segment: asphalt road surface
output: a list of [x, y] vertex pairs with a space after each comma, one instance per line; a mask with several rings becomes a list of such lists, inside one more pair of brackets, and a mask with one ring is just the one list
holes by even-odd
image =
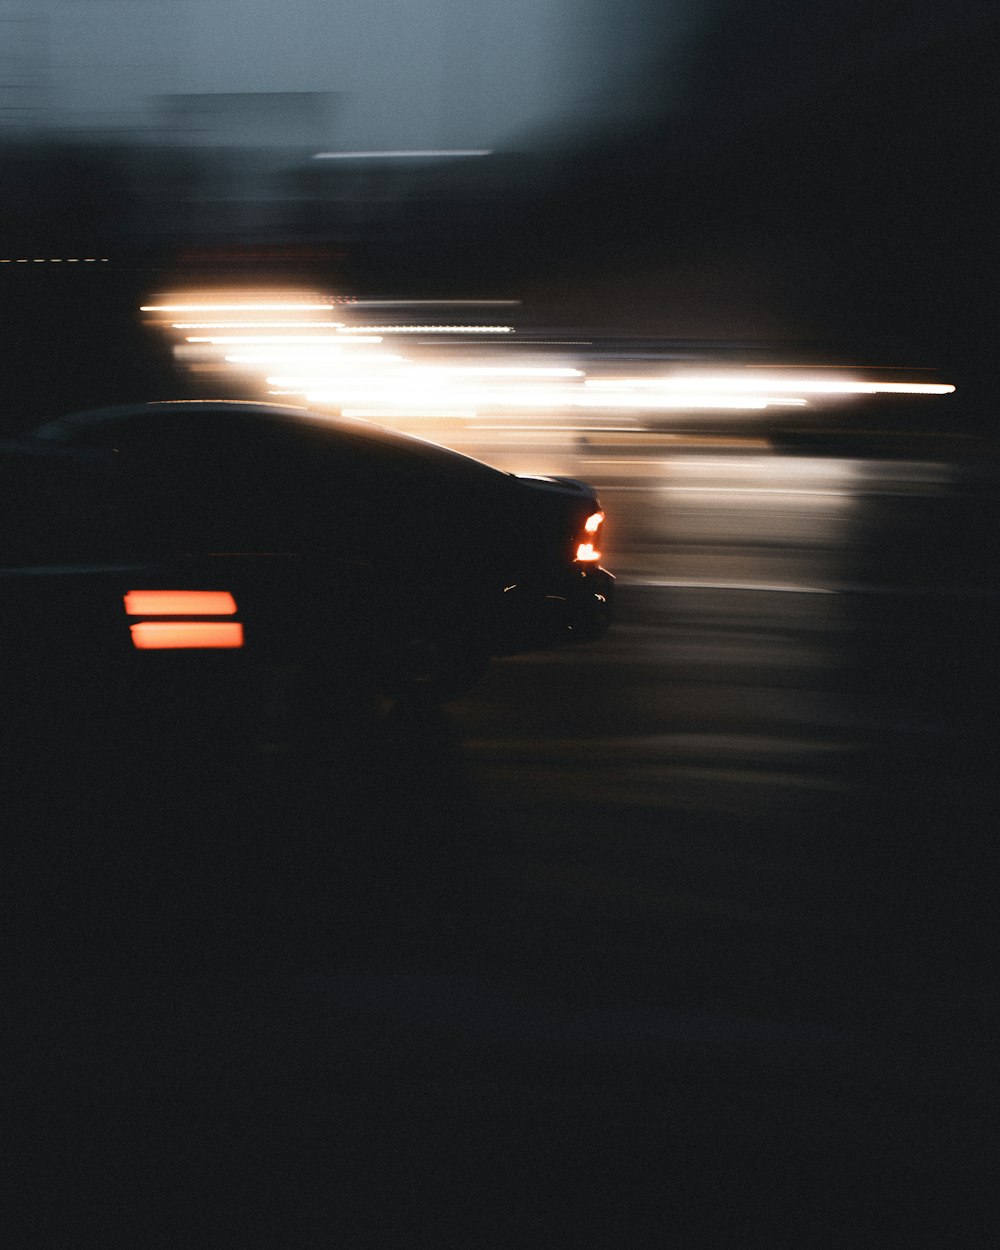
[[788, 457], [734, 450], [573, 466], [600, 485], [609, 521], [608, 565], [622, 573], [617, 627], [600, 643], [496, 662], [479, 688], [439, 713], [391, 713], [374, 743], [347, 749], [318, 740], [308, 760], [277, 743], [239, 756], [158, 758], [126, 773], [109, 759], [80, 774], [42, 758], [10, 781], [9, 948], [15, 975], [9, 1016], [18, 1024], [13, 1106], [25, 1183], [16, 1185], [21, 1245], [184, 1246], [845, 1246], [990, 1244], [995, 1132], [996, 658], [991, 489], [934, 462]]

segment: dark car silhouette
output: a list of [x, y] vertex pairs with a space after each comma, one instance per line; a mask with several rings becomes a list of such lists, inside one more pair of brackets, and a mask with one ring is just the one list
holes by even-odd
[[5, 502], [3, 574], [5, 648], [15, 697], [44, 709], [46, 691], [58, 700], [72, 690], [89, 717], [99, 705], [120, 722], [122, 706], [154, 718], [190, 698], [199, 701], [198, 724], [211, 724], [214, 708], [231, 724], [234, 698], [245, 720], [281, 714], [302, 726], [361, 705], [368, 699], [442, 702], [467, 690], [493, 657], [601, 635], [610, 620], [613, 577], [600, 566], [601, 507], [591, 487], [572, 479], [512, 476], [456, 452], [358, 420], [318, 416], [303, 409], [235, 401], [176, 401], [107, 408], [64, 416], [5, 446], [0, 469]]

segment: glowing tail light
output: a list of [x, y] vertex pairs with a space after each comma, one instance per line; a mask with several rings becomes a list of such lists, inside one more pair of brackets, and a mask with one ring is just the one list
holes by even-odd
[[138, 649], [148, 650], [169, 649], [227, 649], [243, 647], [243, 625], [238, 622], [166, 621], [143, 621], [130, 626], [133, 645]]
[[141, 615], [200, 615], [235, 615], [237, 608], [232, 593], [220, 591], [168, 590], [140, 590], [128, 592], [124, 597], [126, 614], [134, 616]]
[[595, 562], [601, 559], [601, 551], [595, 546], [598, 533], [604, 520], [604, 513], [599, 511], [593, 513], [588, 516], [583, 526], [584, 534], [583, 540], [577, 544], [574, 558], [576, 562]]
[[244, 642], [243, 624], [237, 621], [204, 620], [191, 618], [233, 616], [237, 610], [235, 598], [227, 591], [167, 590], [132, 590], [123, 597], [127, 615], [185, 619], [167, 619], [145, 620], [130, 625], [131, 640], [135, 648], [143, 650], [186, 649], [233, 649], [242, 647]]

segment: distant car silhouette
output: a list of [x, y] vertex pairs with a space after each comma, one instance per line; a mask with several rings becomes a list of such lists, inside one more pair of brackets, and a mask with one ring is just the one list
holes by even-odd
[[5, 651], [29, 691], [110, 687], [134, 709], [159, 701], [155, 714], [196, 694], [231, 719], [234, 696], [243, 710], [282, 706], [287, 719], [303, 724], [360, 699], [445, 701], [469, 689], [493, 657], [601, 635], [610, 621], [613, 578], [599, 563], [602, 511], [593, 489], [572, 479], [511, 476], [453, 451], [358, 420], [325, 417], [277, 405], [219, 400], [138, 404], [70, 414], [5, 445], [0, 460], [5, 515], [3, 569]]

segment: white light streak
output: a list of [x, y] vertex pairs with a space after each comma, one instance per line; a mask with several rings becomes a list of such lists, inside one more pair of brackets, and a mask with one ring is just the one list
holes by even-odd
[[737, 410], [761, 410], [771, 405], [790, 406], [805, 406], [808, 401], [781, 397], [714, 394], [665, 395], [648, 392], [636, 395], [609, 392], [604, 394], [579, 394], [571, 401], [577, 406], [586, 407], [648, 409], [670, 409], [687, 410], [695, 408]]
[[255, 302], [233, 303], [189, 303], [153, 304], [140, 306], [140, 311], [172, 312], [275, 311], [299, 311], [322, 310], [332, 308], [332, 301], [325, 302]]
[[824, 489], [763, 487], [758, 486], [740, 487], [716, 486], [692, 486], [670, 485], [663, 488], [664, 492], [670, 494], [748, 495], [755, 496], [775, 495], [786, 496], [831, 497], [854, 497], [856, 492], [848, 490]]
[[308, 369], [311, 363], [314, 371], [300, 375], [300, 380], [314, 384], [318, 380], [341, 381], [341, 372], [329, 373], [330, 368], [342, 363], [354, 372], [361, 368], [374, 364], [399, 363], [405, 358], [386, 353], [376, 352], [363, 356], [347, 353], [339, 354], [326, 350], [276, 351], [262, 350], [228, 354], [224, 358], [227, 362], [268, 367], [282, 364], [299, 366]]
[[301, 335], [297, 334], [277, 335], [246, 334], [242, 335], [186, 336], [185, 341], [191, 343], [204, 343], [221, 345], [228, 344], [263, 344], [267, 343], [288, 345], [324, 343], [335, 347], [345, 343], [379, 343], [383, 341], [380, 335]]
[[[415, 411], [405, 408], [391, 408], [363, 407], [351, 408], [345, 407], [341, 409], [341, 416], [368, 420], [377, 419], [389, 419], [424, 418], [428, 415], [426, 411]], [[446, 415], [448, 419], [473, 419], [478, 415], [475, 410], [463, 409], [449, 409]], [[321, 402], [318, 398], [315, 402]]]
[[513, 333], [513, 327], [504, 325], [487, 326], [467, 325], [374, 325], [349, 328], [357, 331], [387, 334], [451, 333], [472, 334], [502, 334]]
[[307, 397], [310, 401], [358, 406], [390, 406], [413, 413], [451, 412], [456, 408], [470, 408], [527, 407], [537, 409], [564, 407], [565, 399], [540, 394], [536, 391], [493, 388], [433, 389], [426, 388], [418, 392], [407, 386], [373, 386], [367, 379], [358, 386], [338, 385], [338, 379], [299, 377], [295, 379], [281, 375], [267, 378], [268, 385], [285, 386], [298, 385], [308, 389]]
[[480, 366], [415, 366], [410, 373], [428, 377], [473, 375], [478, 376], [507, 376], [554, 377], [563, 378], [584, 376], [583, 371], [579, 369], [566, 367], [481, 366]]
[[489, 156], [493, 149], [421, 149], [415, 150], [348, 151], [314, 153], [313, 159], [331, 160], [442, 158], [461, 158]]
[[736, 373], [720, 373], [703, 375], [684, 375], [664, 378], [588, 379], [585, 385], [589, 388], [612, 391], [636, 389], [681, 392], [710, 391], [714, 392], [735, 391], [745, 394], [772, 392], [822, 395], [887, 393], [941, 395], [955, 392], [955, 386], [948, 384], [913, 383], [887, 381], [862, 381], [844, 378], [795, 377]]
[[456, 307], [498, 307], [519, 306], [521, 301], [517, 299], [479, 299], [473, 300], [461, 299], [457, 300], [445, 299], [374, 299], [372, 300], [351, 300], [352, 307], [427, 307], [431, 306]]
[[476, 429], [495, 431], [526, 432], [541, 434], [553, 432], [590, 433], [600, 433], [615, 434], [625, 432], [646, 433], [646, 427], [635, 425], [608, 426], [602, 425], [589, 425], [585, 423], [576, 423], [569, 425], [557, 425], [541, 423], [517, 424], [512, 421], [501, 422], [495, 420], [489, 423], [479, 421], [472, 427]]
[[253, 321], [187, 322], [172, 323], [171, 328], [184, 330], [199, 329], [221, 330], [228, 329], [337, 329], [344, 326], [344, 322], [287, 320], [279, 321]]

